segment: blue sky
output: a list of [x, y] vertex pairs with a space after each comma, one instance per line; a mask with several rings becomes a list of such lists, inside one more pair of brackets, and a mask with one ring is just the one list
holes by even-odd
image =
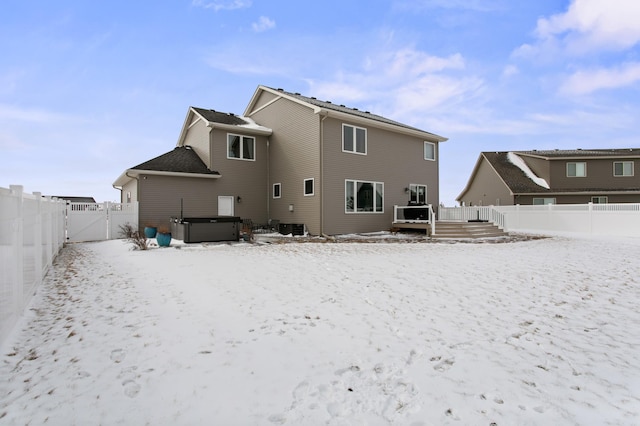
[[450, 206], [463, 189], [481, 151], [640, 147], [640, 1], [631, 0], [389, 0], [304, 2], [297, 0], [176, 0], [166, 1], [5, 0], [0, 8], [0, 188], [19, 183], [28, 192], [39, 191], [44, 194], [93, 196], [99, 201], [118, 201], [120, 193], [110, 185], [124, 170], [173, 149], [189, 105], [242, 114], [257, 86], [263, 84], [377, 113], [449, 138], [440, 148], [440, 200]]

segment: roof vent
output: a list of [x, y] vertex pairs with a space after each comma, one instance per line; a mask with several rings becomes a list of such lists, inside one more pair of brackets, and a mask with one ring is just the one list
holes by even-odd
[[341, 104], [340, 103], [340, 107], [345, 107], [345, 105]]
[[331, 101], [327, 101], [325, 102], [331, 104], [332, 102]]
[[370, 112], [369, 111], [365, 111], [366, 114], [370, 114]]
[[358, 111], [358, 108], [353, 108], [354, 111]]
[[311, 97], [311, 99], [316, 100], [316, 97]]
[[278, 88], [277, 91], [281, 91], [282, 93], [283, 89], [282, 88]]
[[296, 92], [293, 94], [300, 96], [301, 94], [297, 92]]

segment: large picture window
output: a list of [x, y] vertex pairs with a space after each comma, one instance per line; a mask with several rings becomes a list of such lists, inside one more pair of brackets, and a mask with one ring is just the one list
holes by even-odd
[[623, 161], [621, 162], [614, 162], [614, 176], [619, 177], [634, 176], [634, 161]]
[[345, 212], [350, 213], [383, 213], [384, 209], [384, 184], [380, 182], [369, 182], [365, 181], [345, 180]]
[[343, 151], [361, 154], [367, 154], [367, 133], [366, 129], [348, 125], [343, 124]]
[[584, 162], [568, 162], [567, 165], [567, 177], [586, 177], [586, 163]]
[[256, 138], [232, 134], [228, 134], [228, 141], [227, 158], [234, 159], [251, 160], [251, 161], [255, 160], [255, 139]]

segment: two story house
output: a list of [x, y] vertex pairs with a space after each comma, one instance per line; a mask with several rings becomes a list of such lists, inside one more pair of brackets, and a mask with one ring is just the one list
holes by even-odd
[[242, 116], [190, 106], [175, 149], [127, 170], [114, 183], [114, 187], [121, 189], [122, 202], [139, 201], [140, 225], [165, 222], [171, 217], [239, 216], [257, 223], [302, 224], [312, 235], [330, 235], [387, 230], [391, 227], [394, 205], [406, 205], [410, 202], [438, 205], [439, 201], [439, 146], [446, 138], [368, 112], [265, 86], [258, 86]]
[[456, 199], [461, 205], [524, 205], [547, 204], [619, 203], [640, 202], [640, 176], [634, 173], [640, 159], [640, 149], [593, 149], [502, 152], [481, 152], [466, 187]]

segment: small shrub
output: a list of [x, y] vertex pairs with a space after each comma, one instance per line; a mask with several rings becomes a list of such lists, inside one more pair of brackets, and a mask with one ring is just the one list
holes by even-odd
[[128, 242], [133, 243], [134, 249], [143, 250], [148, 250], [148, 241], [144, 233], [134, 229], [133, 226], [128, 223], [124, 225], [120, 225], [120, 233], [122, 237], [128, 240]]

